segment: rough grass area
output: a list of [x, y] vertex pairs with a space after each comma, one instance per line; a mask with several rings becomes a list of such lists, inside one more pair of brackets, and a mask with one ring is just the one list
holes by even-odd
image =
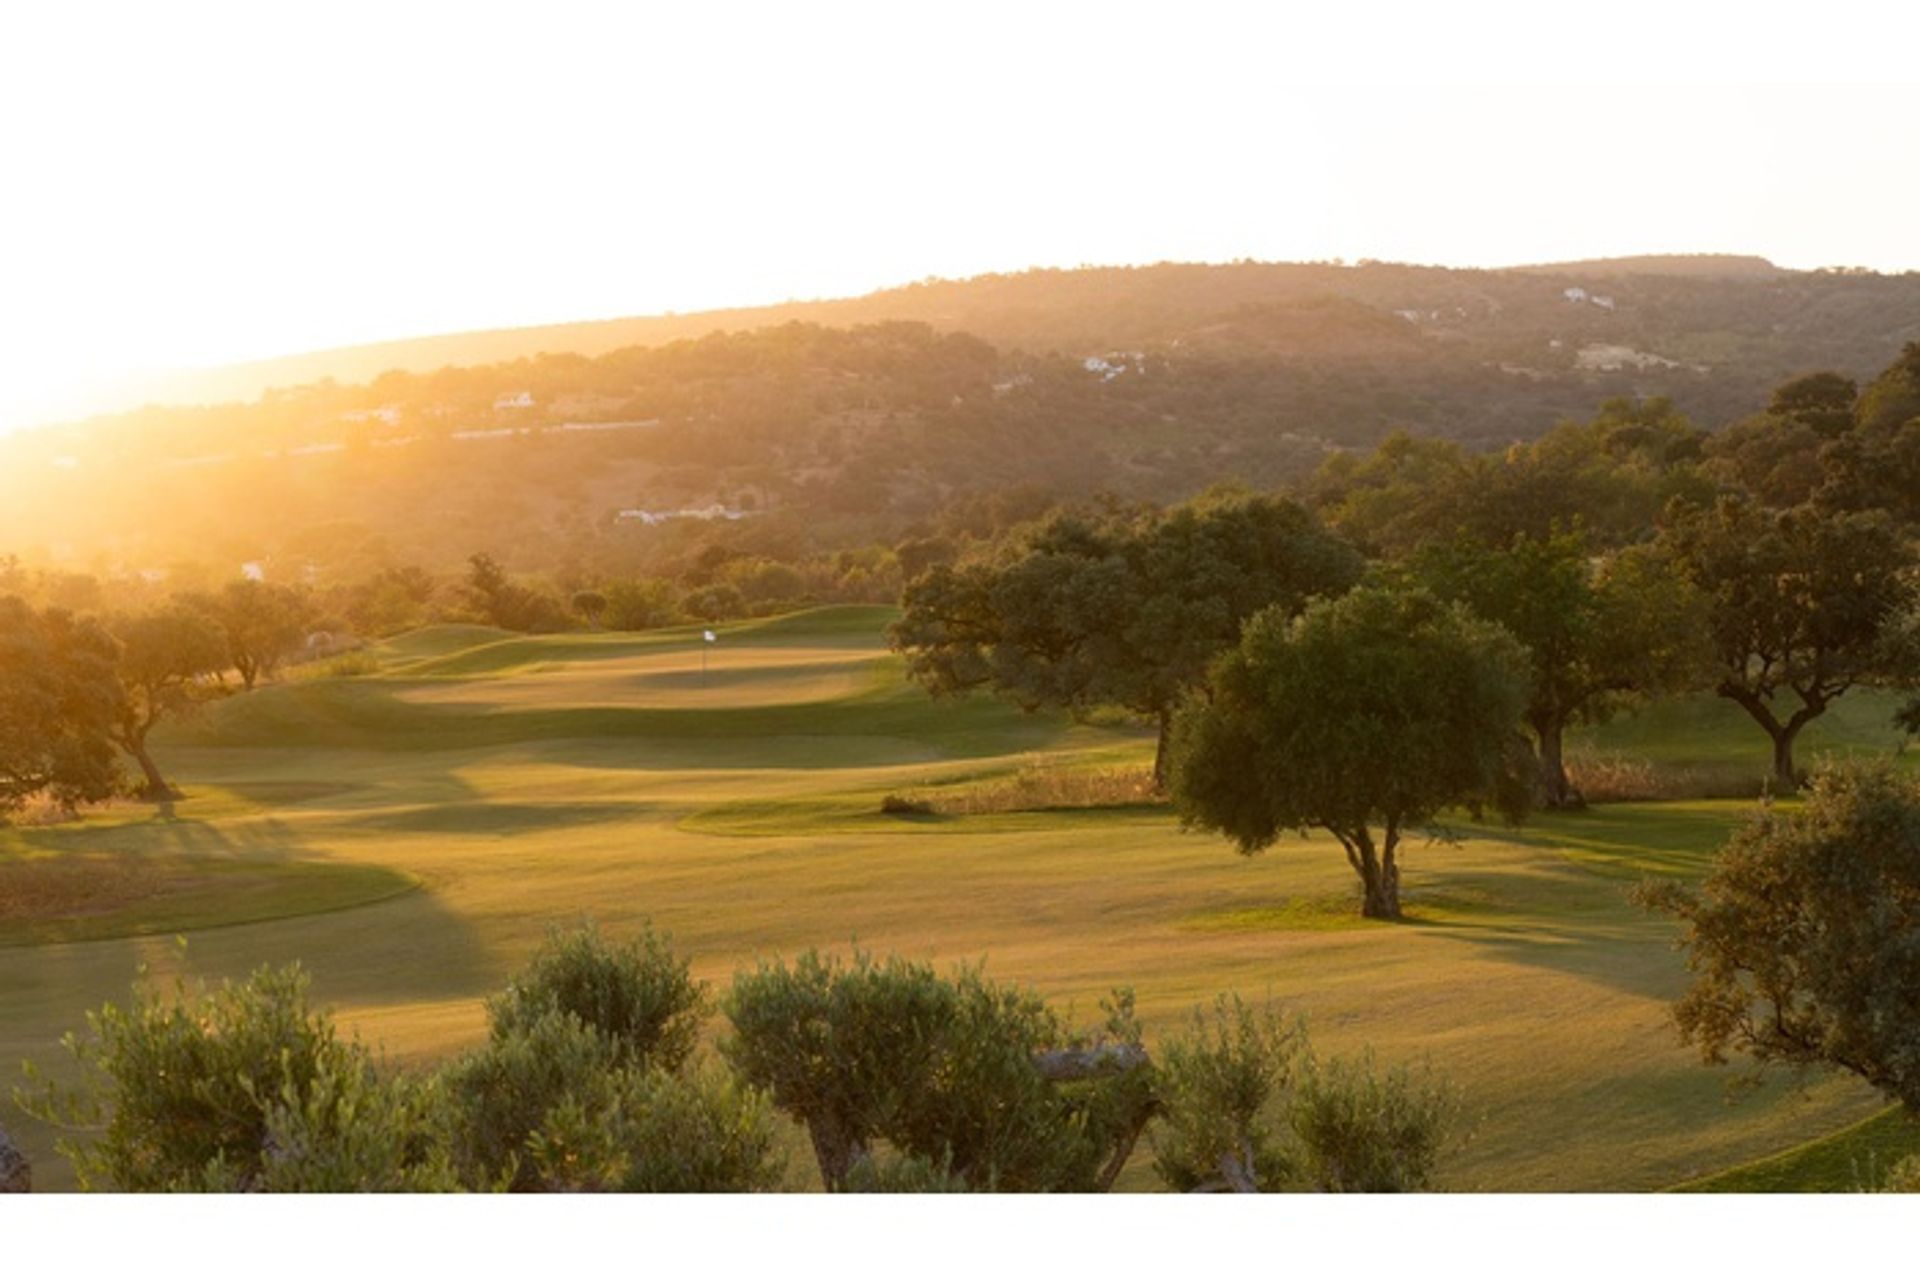
[[931, 786], [907, 791], [897, 797], [906, 803], [923, 805], [927, 813], [954, 816], [977, 816], [1019, 812], [1140, 806], [1164, 802], [1155, 787], [1151, 768], [1137, 765], [1113, 766], [1076, 765], [1064, 759], [1042, 757], [1027, 759], [1015, 773], [982, 780]]
[[[353, 677], [292, 680], [226, 700], [155, 743], [189, 798], [166, 811], [133, 804], [60, 825], [0, 832], [0, 862], [63, 865], [30, 871], [40, 928], [0, 956], [0, 1073], [27, 1057], [58, 1079], [67, 1067], [57, 1042], [147, 965], [162, 980], [183, 964], [164, 932], [189, 931], [191, 967], [214, 978], [300, 958], [348, 1028], [405, 1062], [442, 1058], [484, 1034], [482, 1003], [554, 925], [594, 918], [616, 936], [651, 918], [713, 983], [765, 956], [853, 944], [947, 963], [984, 960], [991, 976], [1034, 985], [1086, 1023], [1112, 987], [1133, 985], [1150, 1042], [1184, 1027], [1190, 1009], [1229, 989], [1306, 1015], [1318, 1046], [1339, 1053], [1370, 1044], [1384, 1061], [1428, 1059], [1464, 1090], [1474, 1138], [1442, 1172], [1448, 1188], [1655, 1190], [1771, 1157], [1877, 1114], [1878, 1098], [1845, 1080], [1818, 1080], [1805, 1096], [1775, 1085], [1727, 1106], [1723, 1078], [1678, 1043], [1666, 1009], [1687, 980], [1670, 922], [1630, 905], [1626, 891], [1644, 875], [1697, 876], [1750, 800], [1618, 802], [1509, 829], [1454, 818], [1448, 837], [1411, 839], [1405, 853], [1406, 924], [1360, 921], [1349, 867], [1328, 837], [1289, 838], [1254, 858], [1211, 836], [1182, 832], [1165, 806], [1132, 801], [1153, 746], [1142, 729], [1027, 715], [987, 699], [935, 703], [905, 682], [883, 643], [884, 609], [827, 609], [723, 630], [703, 684], [691, 631], [522, 637], [467, 627], [423, 630], [369, 649], [379, 668]], [[1690, 705], [1615, 722], [1581, 748], [1687, 766], [1764, 766], [1766, 739], [1723, 707]], [[37, 1184], [65, 1184], [50, 1132], [0, 1100], [0, 1122], [35, 1158]], [[942, 795], [956, 810], [883, 815], [886, 794]], [[1144, 1151], [1121, 1184], [1153, 1187]], [[1875, 711], [1861, 710], [1857, 748], [1869, 748]]]

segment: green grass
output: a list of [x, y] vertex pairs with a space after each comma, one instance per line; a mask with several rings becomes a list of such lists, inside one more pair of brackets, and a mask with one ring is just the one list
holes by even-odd
[[[57, 1041], [103, 1001], [121, 998], [142, 963], [164, 977], [183, 963], [164, 932], [190, 931], [190, 966], [214, 978], [298, 958], [349, 1029], [408, 1063], [442, 1059], [483, 1033], [482, 1003], [553, 926], [592, 917], [617, 934], [650, 918], [717, 984], [761, 956], [853, 944], [948, 962], [985, 960], [992, 976], [1033, 985], [1087, 1019], [1113, 986], [1133, 985], [1152, 1040], [1223, 990], [1276, 999], [1308, 1017], [1320, 1048], [1430, 1061], [1464, 1089], [1476, 1129], [1445, 1171], [1452, 1188], [1653, 1190], [1762, 1160], [1873, 1116], [1881, 1105], [1863, 1086], [1820, 1079], [1804, 1094], [1772, 1085], [1727, 1105], [1723, 1077], [1677, 1043], [1666, 1009], [1687, 981], [1670, 923], [1633, 907], [1625, 893], [1643, 875], [1696, 876], [1748, 803], [1716, 801], [1621, 805], [1505, 829], [1458, 822], [1449, 841], [1413, 840], [1406, 852], [1407, 924], [1361, 922], [1348, 867], [1328, 838], [1289, 839], [1256, 858], [1179, 825], [1162, 806], [900, 818], [878, 812], [883, 795], [991, 782], [1045, 757], [1067, 766], [1139, 765], [1153, 748], [1141, 729], [1026, 715], [986, 699], [935, 703], [904, 683], [881, 638], [886, 609], [828, 609], [729, 628], [702, 678], [692, 631], [514, 638], [475, 628], [421, 630], [377, 647], [374, 674], [283, 682], [227, 701], [158, 737], [160, 759], [192, 796], [168, 815], [126, 807], [68, 826], [0, 833], [0, 856], [135, 862], [192, 889], [110, 926], [102, 913], [50, 918], [0, 955], [0, 1063], [27, 1058], [58, 1078], [66, 1068]], [[1765, 740], [1751, 726], [1698, 706], [1685, 709], [1683, 756], [1765, 760]], [[0, 1103], [0, 1123], [24, 1143], [47, 1186], [65, 1184], [48, 1129]], [[1640, 716], [1602, 730], [1608, 748], [1666, 739]], [[1144, 1151], [1122, 1184], [1151, 1188]]]
[[1888, 1170], [1907, 1157], [1920, 1156], [1920, 1123], [1896, 1108], [1822, 1138], [1775, 1155], [1674, 1187], [1679, 1192], [1766, 1193], [1795, 1192], [1850, 1192], [1877, 1186]]

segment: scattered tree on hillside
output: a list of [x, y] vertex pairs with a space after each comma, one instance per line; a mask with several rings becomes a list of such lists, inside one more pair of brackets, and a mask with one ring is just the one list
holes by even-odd
[[938, 697], [988, 687], [1029, 710], [1055, 706], [1077, 712], [1115, 704], [1152, 721], [1160, 729], [1154, 776], [1164, 782], [1171, 720], [1182, 698], [1204, 683], [1210, 661], [1237, 640], [1244, 621], [1265, 608], [1295, 613], [1312, 598], [1340, 594], [1358, 580], [1363, 564], [1355, 551], [1323, 530], [1299, 505], [1270, 497], [1227, 496], [1194, 502], [1160, 517], [1056, 515], [997, 559], [934, 567], [909, 587], [889, 639], [907, 658], [909, 675]]
[[1667, 548], [1707, 598], [1707, 630], [1717, 663], [1715, 692], [1739, 705], [1765, 730], [1773, 744], [1773, 779], [1785, 791], [1797, 785], [1793, 748], [1800, 731], [1856, 684], [1904, 681], [1920, 669], [1920, 634], [1915, 634], [1913, 553], [1884, 513], [1830, 514], [1810, 505], [1772, 512], [1747, 499], [1727, 496], [1709, 507], [1680, 509], [1662, 535]]
[[1723, 1064], [1731, 1051], [1744, 1052], [1759, 1065], [1824, 1066], [1853, 1073], [1920, 1115], [1920, 783], [1884, 764], [1850, 766], [1815, 776], [1799, 810], [1764, 809], [1736, 832], [1697, 889], [1667, 881], [1639, 889], [1642, 901], [1681, 920], [1693, 985], [1673, 1009], [1682, 1034], [1710, 1063]]
[[225, 634], [229, 658], [245, 689], [252, 690], [261, 677], [271, 677], [283, 659], [299, 649], [316, 617], [312, 606], [302, 593], [289, 587], [248, 579], [228, 582], [218, 593], [197, 597], [191, 602], [218, 624]]
[[142, 797], [157, 801], [176, 794], [157, 767], [148, 745], [151, 730], [164, 718], [189, 712], [213, 694], [212, 679], [227, 666], [230, 656], [225, 636], [217, 624], [200, 612], [180, 604], [117, 620], [111, 628], [121, 647], [117, 668], [124, 693], [113, 738], [140, 766], [144, 779]]
[[1503, 627], [1527, 648], [1533, 672], [1526, 716], [1539, 760], [1541, 790], [1545, 806], [1559, 808], [1581, 804], [1564, 768], [1564, 736], [1570, 724], [1603, 722], [1629, 694], [1655, 694], [1695, 685], [1711, 658], [1703, 639], [1703, 602], [1684, 577], [1644, 548], [1634, 548], [1597, 561], [1589, 554], [1585, 533], [1576, 531], [1538, 540], [1522, 535], [1501, 549], [1466, 541], [1426, 549], [1415, 559], [1415, 577], [1441, 597], [1462, 601], [1479, 616]]
[[488, 554], [479, 553], [470, 557], [465, 592], [472, 607], [487, 623], [503, 629], [525, 633], [559, 630], [567, 627], [558, 601], [545, 593], [513, 581], [500, 563]]
[[1265, 849], [1287, 832], [1318, 826], [1336, 837], [1362, 884], [1362, 915], [1392, 920], [1401, 916], [1399, 848], [1408, 833], [1447, 807], [1489, 805], [1512, 817], [1525, 809], [1533, 772], [1519, 728], [1527, 705], [1529, 665], [1525, 649], [1505, 630], [1424, 592], [1362, 587], [1342, 598], [1313, 604], [1295, 620], [1276, 608], [1258, 615], [1212, 672], [1210, 698], [1189, 704], [1177, 725], [1172, 791], [1185, 822], [1229, 835], [1246, 855]]
[[608, 596], [596, 590], [583, 590], [573, 593], [571, 604], [574, 612], [587, 620], [590, 625], [598, 629], [609, 605]]
[[64, 807], [109, 798], [118, 779], [112, 733], [119, 717], [121, 693], [113, 671], [118, 651], [112, 638], [93, 621], [79, 621], [60, 610], [37, 611], [16, 597], [0, 597], [0, 819], [33, 796], [45, 793]]

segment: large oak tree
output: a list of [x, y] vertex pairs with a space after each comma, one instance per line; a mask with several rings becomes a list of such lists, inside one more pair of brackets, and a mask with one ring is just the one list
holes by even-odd
[[1526, 717], [1539, 761], [1541, 795], [1548, 808], [1578, 806], [1581, 801], [1566, 775], [1563, 738], [1570, 725], [1604, 721], [1630, 697], [1686, 688], [1700, 676], [1711, 657], [1704, 640], [1704, 600], [1660, 555], [1638, 547], [1602, 558], [1591, 554], [1582, 530], [1537, 539], [1523, 535], [1498, 548], [1468, 540], [1427, 548], [1413, 561], [1416, 577], [1442, 597], [1462, 601], [1478, 615], [1502, 626], [1528, 648], [1532, 677]]
[[1920, 667], [1920, 648], [1914, 628], [1913, 554], [1907, 541], [1884, 512], [1835, 513], [1811, 504], [1770, 511], [1749, 498], [1729, 496], [1709, 506], [1679, 509], [1662, 535], [1666, 546], [1706, 596], [1708, 629], [1716, 660], [1714, 690], [1746, 711], [1772, 740], [1774, 782], [1790, 791], [1797, 783], [1793, 746], [1802, 730], [1857, 684], [1908, 682]]

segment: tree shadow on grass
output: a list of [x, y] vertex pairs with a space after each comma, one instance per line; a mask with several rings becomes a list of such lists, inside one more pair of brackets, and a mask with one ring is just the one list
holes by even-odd
[[1672, 949], [1676, 931], [1671, 922], [1645, 912], [1628, 899], [1629, 882], [1600, 876], [1571, 862], [1550, 862], [1513, 870], [1485, 870], [1434, 876], [1405, 893], [1406, 926], [1432, 932], [1434, 936], [1487, 950], [1506, 961], [1555, 970], [1640, 997], [1672, 998], [1685, 986], [1684, 961]]

